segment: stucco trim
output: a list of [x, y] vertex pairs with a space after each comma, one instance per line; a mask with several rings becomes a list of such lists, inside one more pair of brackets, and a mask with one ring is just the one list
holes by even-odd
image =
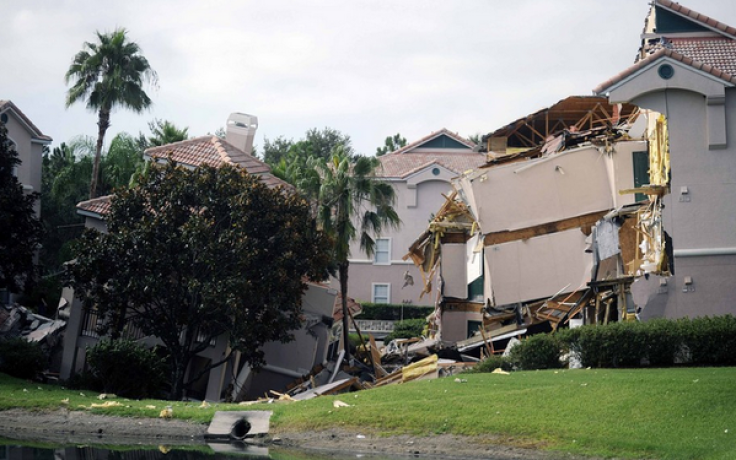
[[725, 248], [710, 248], [688, 249], [674, 249], [673, 253], [675, 257], [694, 257], [707, 256], [730, 255], [736, 255], [736, 247], [727, 247]]

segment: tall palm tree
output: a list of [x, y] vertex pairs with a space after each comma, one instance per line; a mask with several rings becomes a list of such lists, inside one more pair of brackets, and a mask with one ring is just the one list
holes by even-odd
[[110, 125], [110, 113], [114, 108], [119, 107], [130, 109], [138, 113], [151, 105], [152, 101], [143, 89], [143, 83], [148, 82], [154, 85], [157, 83], [157, 74], [151, 67], [145, 57], [140, 54], [141, 50], [137, 44], [127, 40], [127, 31], [123, 28], [119, 28], [111, 33], [97, 33], [98, 43], [85, 42], [82, 51], [76, 54], [71, 65], [65, 75], [65, 82], [75, 81], [68, 91], [66, 103], [67, 107], [81, 100], [86, 100], [87, 109], [98, 112], [98, 135], [90, 188], [90, 198], [96, 197], [101, 153], [105, 134]]
[[334, 239], [334, 259], [336, 263], [342, 303], [343, 323], [343, 338], [347, 360], [349, 356], [348, 340], [349, 316], [347, 305], [349, 257], [351, 243], [358, 237], [361, 249], [371, 258], [376, 248], [374, 237], [379, 236], [386, 227], [397, 228], [402, 223], [394, 208], [396, 197], [394, 189], [389, 183], [378, 180], [374, 172], [381, 163], [374, 157], [359, 157], [353, 161], [348, 153], [339, 145], [333, 151], [332, 157], [329, 161], [322, 158], [310, 158], [309, 164], [320, 174], [310, 176], [311, 180], [305, 181], [296, 185], [308, 195], [318, 196], [317, 218], [323, 229]]

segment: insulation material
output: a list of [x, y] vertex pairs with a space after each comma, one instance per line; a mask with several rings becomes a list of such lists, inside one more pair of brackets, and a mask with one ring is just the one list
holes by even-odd
[[504, 305], [548, 297], [552, 293], [559, 291], [561, 287], [567, 286], [566, 292], [575, 291], [589, 281], [592, 264], [591, 258], [584, 252], [586, 247], [585, 236], [578, 228], [566, 231], [549, 234], [525, 240], [515, 241], [486, 247], [485, 253], [490, 269], [495, 305]]
[[647, 207], [639, 210], [639, 229], [642, 234], [642, 238], [639, 247], [643, 255], [640, 270], [642, 274], [646, 274], [669, 275], [669, 265], [667, 253], [665, 233], [662, 227], [662, 205], [661, 198], [657, 197], [653, 197], [651, 204]]
[[665, 186], [669, 183], [670, 161], [669, 142], [668, 137], [667, 122], [665, 116], [656, 112], [650, 112], [648, 119], [649, 157], [650, 161], [649, 174], [650, 185]]
[[598, 255], [600, 260], [606, 259], [620, 253], [619, 238], [619, 232], [620, 226], [609, 219], [600, 220], [596, 225], [596, 232], [595, 232]]

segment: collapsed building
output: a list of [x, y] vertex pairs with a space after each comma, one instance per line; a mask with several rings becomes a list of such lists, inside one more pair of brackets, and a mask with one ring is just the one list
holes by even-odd
[[736, 30], [668, 0], [653, 1], [636, 64], [595, 89], [595, 96], [567, 98], [548, 108], [515, 121], [483, 137], [488, 163], [453, 180], [454, 191], [406, 256], [421, 268], [426, 294], [436, 298], [435, 329], [440, 341], [454, 343], [460, 352], [483, 347], [488, 353], [515, 336], [553, 330], [571, 322], [593, 324], [659, 317], [679, 317], [733, 313], [732, 300], [736, 294], [736, 244], [732, 211], [736, 157], [728, 140], [736, 127], [728, 112], [735, 110], [733, 90], [736, 72]]

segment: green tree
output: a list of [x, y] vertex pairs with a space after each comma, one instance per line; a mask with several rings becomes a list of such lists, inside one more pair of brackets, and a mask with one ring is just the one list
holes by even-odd
[[7, 131], [4, 123], [0, 122], [0, 230], [0, 278], [0, 288], [7, 289], [12, 292], [18, 292], [24, 288], [34, 279], [35, 271], [34, 257], [42, 235], [42, 226], [35, 213], [34, 208], [35, 203], [39, 197], [39, 193], [25, 193], [23, 186], [16, 177], [14, 171], [21, 162], [15, 149], [7, 138]]
[[272, 166], [276, 165], [287, 158], [289, 152], [294, 144], [293, 140], [287, 139], [283, 136], [278, 136], [272, 141], [266, 137], [264, 137], [263, 155], [263, 161]]
[[407, 145], [407, 140], [398, 133], [393, 136], [389, 136], [385, 138], [384, 142], [384, 146], [377, 148], [376, 152], [376, 156], [382, 156], [388, 153], [393, 152]]
[[[143, 177], [139, 187], [119, 191], [113, 199], [107, 221], [109, 234], [87, 230], [73, 250], [77, 261], [69, 267], [68, 281], [87, 307], [95, 306], [115, 325], [123, 314], [145, 333], [160, 338], [170, 354], [172, 398], [180, 399], [184, 389], [201, 375], [195, 375], [185, 382], [185, 371], [195, 354], [207, 348], [212, 338], [228, 334], [232, 351], [241, 351], [241, 358], [257, 369], [265, 363], [261, 344], [274, 340], [287, 341], [292, 339], [290, 332], [300, 326], [301, 297], [306, 288], [305, 277], [317, 280], [326, 279], [330, 258], [330, 240], [317, 226], [307, 202], [297, 195], [270, 189], [244, 171], [232, 167], [187, 169], [170, 165], [151, 165], [150, 173]], [[216, 367], [230, 358], [228, 353], [203, 371]]]
[[147, 123], [152, 135], [148, 139], [148, 145], [153, 147], [165, 145], [176, 142], [183, 141], [188, 139], [188, 128], [179, 129], [177, 126], [167, 120], [154, 119], [156, 120]]
[[146, 81], [156, 84], [157, 76], [145, 57], [140, 54], [140, 48], [136, 43], [128, 41], [125, 28], [119, 28], [111, 33], [97, 33], [98, 43], [85, 42], [82, 51], [76, 54], [65, 76], [65, 82], [75, 81], [67, 93], [66, 103], [67, 107], [81, 100], [86, 100], [87, 108], [98, 113], [98, 134], [90, 186], [89, 198], [95, 198], [97, 194], [100, 164], [105, 133], [110, 125], [110, 114], [115, 107], [123, 107], [139, 113], [151, 105], [151, 100], [142, 87]]
[[357, 238], [361, 248], [370, 258], [374, 254], [375, 244], [374, 236], [379, 236], [385, 228], [398, 228], [401, 222], [393, 206], [396, 198], [394, 189], [389, 183], [378, 180], [375, 175], [375, 170], [380, 164], [376, 157], [359, 157], [354, 161], [344, 148], [337, 146], [329, 162], [322, 158], [311, 157], [309, 167], [318, 173], [297, 184], [299, 190], [305, 190], [308, 195], [317, 196], [317, 217], [322, 229], [333, 238], [332, 257], [336, 265], [342, 300], [344, 344], [348, 344], [348, 317], [347, 306], [350, 245]]
[[352, 142], [349, 135], [346, 135], [337, 130], [327, 127], [321, 130], [314, 128], [307, 131], [305, 135], [305, 140], [306, 144], [299, 148], [310, 156], [319, 157], [330, 161], [337, 146], [342, 149], [342, 154], [350, 158], [355, 157], [355, 152], [352, 146]]

